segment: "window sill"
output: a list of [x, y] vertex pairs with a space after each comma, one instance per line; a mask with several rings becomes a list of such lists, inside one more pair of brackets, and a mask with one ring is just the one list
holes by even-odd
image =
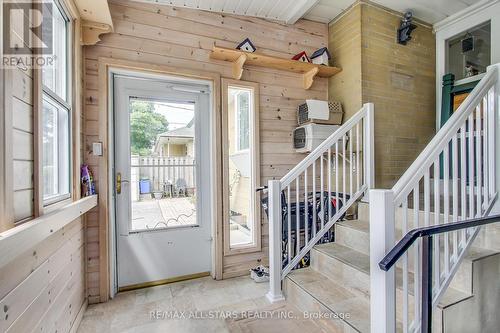
[[46, 204], [44, 204], [43, 213], [46, 214], [57, 210], [63, 208], [68, 205], [72, 203], [72, 199], [71, 194], [70, 196], [63, 199], [58, 200], [50, 202], [50, 201]]
[[9, 255], [0, 256], [0, 268], [3, 267], [21, 254], [27, 251], [37, 244], [41, 242], [51, 235], [63, 228], [93, 208], [97, 206], [97, 195], [93, 195], [70, 203], [50, 213], [42, 216], [0, 233], [0, 253], [8, 253]]

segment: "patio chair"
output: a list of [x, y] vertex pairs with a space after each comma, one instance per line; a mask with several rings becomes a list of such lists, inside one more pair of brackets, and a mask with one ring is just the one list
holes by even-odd
[[187, 183], [185, 179], [184, 178], [180, 178], [176, 180], [175, 189], [175, 193], [178, 198], [182, 192], [183, 196], [187, 196]]

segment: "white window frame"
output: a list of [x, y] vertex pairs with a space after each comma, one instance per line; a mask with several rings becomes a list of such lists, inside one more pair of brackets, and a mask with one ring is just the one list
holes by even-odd
[[[68, 137], [67, 147], [68, 151], [68, 171], [67, 178], [68, 184], [67, 193], [60, 193], [57, 195], [45, 198], [43, 189], [39, 192], [42, 196], [41, 200], [44, 207], [50, 206], [72, 198], [72, 185], [73, 180], [72, 173], [73, 168], [72, 157], [73, 156], [72, 141], [73, 134], [72, 131], [72, 108], [71, 104], [72, 98], [72, 87], [70, 84], [72, 77], [71, 73], [72, 63], [71, 55], [72, 45], [72, 27], [70, 15], [64, 5], [59, 0], [53, 0], [53, 12], [58, 9], [66, 23], [66, 40], [65, 51], [66, 59], [65, 64], [66, 76], [65, 99], [60, 96], [45, 85], [43, 83], [43, 77], [41, 81], [42, 89], [42, 94], [41, 98], [42, 108], [41, 112], [43, 112], [43, 104], [45, 100], [57, 108], [65, 110], [68, 114]], [[43, 186], [43, 179], [38, 186]], [[40, 157], [43, 158], [43, 151]], [[40, 136], [39, 140], [43, 140]]]
[[[238, 255], [238, 254], [258, 252], [262, 250], [261, 209], [259, 195], [255, 190], [259, 186], [261, 181], [260, 168], [260, 150], [259, 109], [260, 92], [258, 83], [222, 78], [222, 115], [223, 165], [222, 179], [223, 189], [223, 248], [224, 256]], [[237, 145], [235, 145], [235, 153], [249, 152], [251, 158], [251, 198], [250, 206], [252, 209], [251, 219], [253, 220], [253, 236], [251, 242], [231, 245], [230, 233], [229, 198], [229, 139], [234, 140], [234, 134], [229, 135], [228, 121], [229, 121], [229, 107], [238, 105], [229, 103], [229, 90], [233, 88], [241, 90], [248, 90], [250, 93], [249, 108], [250, 106], [249, 123], [249, 149], [241, 151], [237, 150]], [[237, 120], [235, 115], [233, 122]], [[237, 132], [237, 125], [234, 132]]]

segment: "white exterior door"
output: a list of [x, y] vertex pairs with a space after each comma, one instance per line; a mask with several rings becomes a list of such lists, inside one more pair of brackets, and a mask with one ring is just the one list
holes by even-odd
[[[147, 283], [211, 272], [212, 231], [210, 189], [211, 184], [210, 109], [210, 90], [208, 85], [120, 75], [114, 74], [113, 79], [114, 140], [115, 207], [117, 286], [122, 289]], [[162, 133], [153, 132], [163, 129]]]

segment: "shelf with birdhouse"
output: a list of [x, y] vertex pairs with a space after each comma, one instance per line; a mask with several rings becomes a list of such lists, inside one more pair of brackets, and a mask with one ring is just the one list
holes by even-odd
[[214, 59], [232, 62], [232, 74], [233, 78], [239, 80], [243, 74], [243, 65], [250, 65], [270, 68], [302, 74], [303, 78], [303, 85], [304, 89], [309, 89], [312, 85], [316, 76], [327, 78], [332, 76], [340, 72], [340, 68], [297, 60], [287, 59], [252, 52], [248, 52], [238, 49], [232, 49], [214, 46], [210, 57]]

